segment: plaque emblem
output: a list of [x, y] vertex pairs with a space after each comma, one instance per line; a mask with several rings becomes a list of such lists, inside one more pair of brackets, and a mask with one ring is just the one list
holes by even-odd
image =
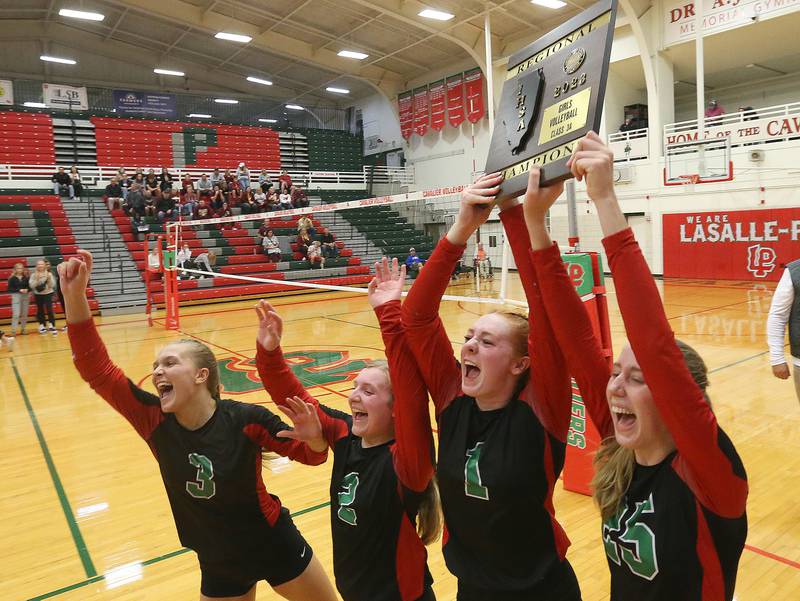
[[512, 154], [517, 154], [524, 145], [531, 131], [531, 126], [537, 120], [544, 80], [541, 69], [533, 69], [518, 77], [513, 95], [508, 95], [507, 101], [511, 106], [502, 111], [502, 122], [506, 129], [507, 142], [511, 148]]
[[567, 74], [571, 74], [577, 71], [581, 67], [585, 60], [587, 55], [586, 51], [582, 48], [577, 48], [569, 54], [564, 63], [563, 68]]

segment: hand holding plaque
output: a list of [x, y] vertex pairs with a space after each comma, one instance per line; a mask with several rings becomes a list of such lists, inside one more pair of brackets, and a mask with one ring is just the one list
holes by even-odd
[[485, 172], [499, 171], [505, 176], [497, 199], [520, 195], [526, 188], [530, 166], [540, 167], [542, 186], [572, 177], [566, 164], [579, 139], [589, 131], [599, 129], [618, 0], [602, 0], [511, 57], [496, 119]]

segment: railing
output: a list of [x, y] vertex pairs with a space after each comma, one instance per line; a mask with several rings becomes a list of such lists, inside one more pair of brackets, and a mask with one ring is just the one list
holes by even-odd
[[648, 158], [649, 154], [649, 147], [648, 128], [644, 128], [622, 132], [622, 131], [609, 134], [607, 139], [609, 146], [614, 153], [615, 162], [635, 160]]
[[[414, 181], [414, 167], [381, 167], [365, 166], [360, 172], [318, 171], [287, 171], [293, 181], [302, 183], [306, 188], [337, 189], [366, 189], [367, 183], [413, 185]], [[50, 179], [60, 166], [54, 165], [0, 165], [0, 180], [14, 180], [25, 181]], [[120, 167], [114, 166], [81, 166], [79, 170], [85, 187], [103, 187], [117, 174]], [[174, 180], [178, 181], [188, 174], [195, 181], [203, 174], [210, 175], [212, 171], [208, 169], [196, 168], [175, 168], [168, 168]], [[281, 170], [267, 170], [268, 175], [276, 184]], [[254, 187], [258, 184], [259, 172], [251, 171], [251, 182]], [[162, 171], [160, 166], [142, 167], [145, 173], [152, 168], [157, 176]], [[130, 177], [138, 167], [124, 167], [125, 173]]]

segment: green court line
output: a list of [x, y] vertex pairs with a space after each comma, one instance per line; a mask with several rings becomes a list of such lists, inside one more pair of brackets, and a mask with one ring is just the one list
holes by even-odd
[[[84, 580], [52, 591], [39, 596], [28, 599], [27, 601], [42, 601], [83, 587], [98, 582], [105, 580], [106, 575], [97, 575]], [[177, 550], [146, 560], [141, 563], [143, 567], [155, 564], [190, 552], [189, 548], [182, 548]], [[310, 507], [299, 510], [290, 516], [294, 518], [329, 506], [331, 502], [327, 501]]]
[[26, 407], [49, 471], [55, 489], [82, 563], [87, 577], [96, 577], [97, 572], [89, 554], [88, 549], [81, 533], [48, 447], [18, 370], [14, 358], [11, 358], [11, 364]]

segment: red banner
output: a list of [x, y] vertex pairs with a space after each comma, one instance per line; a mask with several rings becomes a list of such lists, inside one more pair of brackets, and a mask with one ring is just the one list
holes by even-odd
[[458, 128], [465, 119], [463, 92], [463, 81], [462, 74], [447, 77], [446, 82], [447, 108], [448, 120], [453, 127]]
[[429, 126], [430, 116], [429, 109], [428, 88], [425, 86], [419, 88], [415, 88], [413, 92], [414, 116], [414, 132], [422, 137], [426, 134]]
[[663, 231], [664, 277], [762, 281], [776, 281], [780, 279], [784, 265], [800, 257], [800, 208], [710, 212], [675, 214], [664, 214], [662, 223]]
[[483, 75], [481, 69], [477, 68], [464, 73], [464, 85], [466, 98], [467, 112], [467, 118], [472, 123], [476, 123], [485, 115], [485, 110], [483, 96]]
[[445, 123], [445, 84], [444, 79], [430, 84], [429, 85], [430, 110], [431, 118], [431, 128], [436, 131], [441, 131]]
[[400, 127], [402, 137], [407, 140], [410, 138], [413, 132], [414, 119], [414, 115], [411, 90], [398, 95], [398, 103]]

